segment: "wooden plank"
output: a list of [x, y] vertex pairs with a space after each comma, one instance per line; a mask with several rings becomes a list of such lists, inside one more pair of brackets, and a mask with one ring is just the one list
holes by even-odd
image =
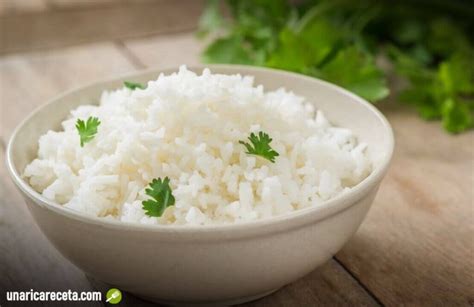
[[13, 15], [18, 14], [35, 12], [35, 13], [44, 11], [48, 9], [48, 5], [46, 0], [0, 0], [0, 16], [5, 15]]
[[[0, 280], [0, 306], [33, 306], [43, 305], [39, 302], [33, 303], [22, 302], [18, 304], [6, 303], [5, 291], [29, 291], [33, 289], [37, 291], [94, 291], [82, 272], [60, 255], [41, 233], [27, 210], [23, 200], [8, 177], [4, 163], [0, 163]], [[53, 306], [84, 306], [84, 302], [55, 302]], [[88, 306], [103, 306], [101, 302], [88, 302]], [[3, 149], [0, 153], [1, 162], [5, 159]]]
[[87, 7], [93, 7], [107, 5], [116, 5], [122, 1], [125, 1], [123, 0], [48, 0], [48, 4], [54, 9], [79, 9]]
[[397, 143], [392, 167], [381, 187], [372, 209], [356, 235], [336, 257], [386, 305], [444, 305], [449, 306], [472, 305], [474, 301], [474, 214], [473, 207], [474, 167], [474, 132], [453, 136], [444, 132], [438, 123], [423, 122], [413, 111], [399, 105], [388, 104], [382, 108], [394, 127]]
[[48, 51], [31, 54], [13, 55], [0, 58], [0, 134], [6, 142], [12, 130], [34, 107], [46, 102], [46, 100], [63, 91], [80, 85], [133, 70], [133, 66], [112, 43], [101, 43], [77, 47], [72, 47], [57, 51], [48, 52]]
[[117, 2], [113, 5], [93, 6], [85, 6], [79, 9], [49, 10], [41, 14], [4, 15], [0, 16], [0, 54], [70, 45], [88, 42], [143, 36], [160, 33], [168, 33], [194, 29], [203, 7], [203, 0], [185, 0], [177, 2], [162, 0], [158, 0], [151, 2]]
[[257, 307], [290, 306], [380, 306], [377, 302], [363, 290], [359, 284], [334, 260], [331, 260], [323, 266], [315, 270], [303, 278], [283, 288], [271, 295], [256, 301], [242, 305], [249, 307], [253, 306]]
[[161, 35], [144, 39], [134, 39], [126, 40], [123, 42], [127, 49], [139, 59], [144, 66], [151, 67], [179, 67], [179, 65], [185, 64], [190, 66], [201, 63], [199, 54], [204, 46], [203, 42], [197, 39], [194, 32], [186, 32], [169, 35]]
[[[361, 288], [359, 284], [352, 278], [348, 274], [336, 261], [331, 260], [324, 265], [297, 281], [286, 286], [274, 293], [261, 299], [243, 304], [238, 306], [253, 307], [268, 307], [302, 306], [380, 306], [377, 302]], [[123, 293], [123, 302], [129, 306], [155, 306], [151, 303], [143, 300], [129, 293]], [[98, 290], [102, 292], [106, 292], [109, 286], [95, 279], [90, 279], [92, 285]]]

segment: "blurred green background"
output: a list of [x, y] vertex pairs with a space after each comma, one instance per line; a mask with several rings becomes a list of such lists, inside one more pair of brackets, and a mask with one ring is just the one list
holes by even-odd
[[[211, 35], [211, 42], [203, 53], [203, 61], [211, 63], [232, 63], [265, 66], [297, 72], [327, 80], [340, 85], [375, 103], [391, 95], [398, 95], [398, 100], [412, 105], [424, 120], [440, 120], [445, 130], [451, 133], [459, 133], [473, 128], [474, 94], [474, 51], [473, 47], [474, 25], [474, 1], [386, 1], [364, 0], [360, 1], [334, 0], [287, 1], [283, 0], [230, 0], [224, 1], [210, 0], [199, 22], [199, 37]], [[396, 93], [390, 93], [387, 81], [391, 76], [404, 80], [404, 86]]]

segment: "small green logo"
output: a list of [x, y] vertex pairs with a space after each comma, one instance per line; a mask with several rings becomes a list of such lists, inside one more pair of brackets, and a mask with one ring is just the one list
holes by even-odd
[[108, 290], [106, 294], [106, 302], [112, 304], [118, 304], [122, 299], [122, 294], [120, 290], [115, 288], [112, 288]]

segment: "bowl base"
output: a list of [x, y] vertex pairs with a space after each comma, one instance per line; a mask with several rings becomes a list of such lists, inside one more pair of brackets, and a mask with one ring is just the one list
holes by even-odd
[[265, 292], [254, 295], [247, 296], [238, 298], [225, 300], [208, 302], [189, 302], [177, 301], [163, 300], [156, 298], [142, 296], [134, 294], [136, 296], [141, 299], [162, 305], [173, 306], [197, 306], [202, 307], [225, 306], [229, 306], [234, 305], [241, 304], [259, 299], [276, 292], [280, 288], [276, 288], [269, 291], [265, 291]]

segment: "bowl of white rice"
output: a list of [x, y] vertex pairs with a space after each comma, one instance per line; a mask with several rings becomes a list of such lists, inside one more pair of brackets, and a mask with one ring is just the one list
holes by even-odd
[[227, 65], [151, 70], [96, 83], [67, 92], [36, 110], [20, 124], [11, 137], [7, 150], [7, 164], [11, 177], [24, 196], [29, 210], [43, 233], [63, 255], [93, 278], [147, 299], [167, 304], [235, 304], [262, 297], [307, 274], [333, 256], [355, 232], [368, 212], [392, 156], [394, 141], [390, 125], [379, 111], [361, 98], [339, 87], [320, 80], [292, 73], [269, 69]]

